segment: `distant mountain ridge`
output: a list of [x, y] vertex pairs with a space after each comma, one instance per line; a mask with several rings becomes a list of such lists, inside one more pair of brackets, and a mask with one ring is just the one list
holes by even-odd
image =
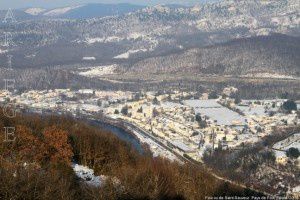
[[292, 37], [284, 35], [275, 34], [270, 36], [262, 36], [235, 40], [222, 44], [199, 48], [195, 48], [181, 52], [165, 56], [150, 58], [135, 63], [132, 67], [128, 69], [127, 73], [144, 74], [163, 74], [186, 73], [208, 75], [223, 75], [249, 77], [276, 78], [285, 78], [300, 77], [300, 37]]
[[[36, 9], [30, 9], [32, 15], [19, 11], [15, 13], [20, 22], [16, 24], [13, 36], [16, 47], [8, 53], [15, 57], [13, 64], [18, 68], [41, 68], [51, 66], [76, 65], [84, 65], [88, 63], [82, 57], [93, 57], [95, 61], [88, 64], [106, 65], [116, 64], [131, 66], [129, 70], [148, 73], [149, 69], [170, 73], [183, 71], [188, 69], [192, 72], [214, 74], [239, 75], [244, 76], [252, 73], [264, 76], [268, 73], [277, 73], [288, 76], [299, 71], [298, 58], [294, 53], [298, 51], [300, 32], [300, 17], [298, 0], [268, 0], [264, 1], [256, 0], [227, 0], [214, 3], [202, 4], [192, 7], [160, 5], [139, 8], [128, 4], [106, 5], [102, 8], [93, 5], [85, 5], [48, 10]], [[184, 52], [181, 65], [176, 56], [173, 62], [165, 62], [174, 66], [162, 65], [161, 59], [168, 60], [171, 55], [178, 52]], [[0, 65], [6, 65], [7, 48], [0, 45]], [[257, 36], [271, 36], [273, 45], [265, 41], [264, 37], [260, 38], [262, 45], [266, 43], [268, 48], [258, 45]], [[92, 17], [99, 9], [104, 9], [102, 15], [113, 14], [120, 10], [119, 15], [114, 15], [103, 17]], [[0, 23], [0, 34], [10, 31], [10, 27]], [[77, 20], [71, 19], [66, 19], [68, 15], [72, 18], [82, 17], [85, 13], [86, 19]], [[281, 42], [286, 39], [287, 43], [278, 44], [275, 38], [279, 37]], [[230, 46], [227, 42], [237, 39], [236, 48], [231, 41]], [[157, 63], [157, 65], [146, 67], [150, 63]], [[241, 52], [249, 55], [251, 59], [244, 56]], [[31, 17], [33, 20], [20, 21]], [[96, 9], [90, 13], [85, 10]], [[275, 34], [287, 35], [282, 37]], [[111, 8], [118, 5], [118, 9]], [[158, 59], [152, 62], [151, 58]], [[130, 8], [136, 11], [130, 12]], [[203, 59], [197, 60], [197, 56]], [[292, 58], [288, 59], [289, 53]], [[140, 62], [140, 67], [136, 64]], [[250, 70], [252, 65], [254, 70]]]
[[96, 3], [92, 3], [90, 4], [86, 4], [74, 6], [56, 8], [52, 9], [34, 8], [28, 8], [23, 11], [26, 13], [34, 16], [47, 17], [57, 18], [74, 19], [86, 19], [93, 18], [110, 16], [117, 15], [121, 15], [132, 12], [136, 11], [145, 7], [145, 6], [136, 5], [124, 3], [120, 4], [106, 4]]

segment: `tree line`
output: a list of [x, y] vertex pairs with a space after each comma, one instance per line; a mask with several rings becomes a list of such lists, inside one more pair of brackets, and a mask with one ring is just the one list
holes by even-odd
[[[22, 115], [12, 119], [7, 118], [0, 113], [0, 127], [15, 126], [17, 139], [14, 143], [0, 143], [0, 199], [126, 199], [203, 199], [207, 196], [236, 195], [243, 196], [251, 193], [245, 190], [216, 179], [205, 170], [194, 166], [174, 162], [161, 158], [153, 158], [150, 152], [141, 155], [128, 144], [122, 141], [112, 134], [100, 128], [94, 127], [85, 122], [76, 120], [66, 116], [43, 116], [31, 114]], [[78, 180], [71, 167], [71, 161], [93, 168], [96, 175], [105, 175], [109, 177], [103, 186], [98, 188], [88, 186]], [[121, 184], [116, 186], [115, 179]], [[3, 134], [1, 134], [0, 139], [3, 142]]]

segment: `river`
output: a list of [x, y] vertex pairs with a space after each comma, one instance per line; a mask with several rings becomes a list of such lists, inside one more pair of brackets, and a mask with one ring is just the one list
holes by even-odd
[[94, 120], [94, 121], [92, 122], [94, 126], [95, 125], [99, 126], [105, 130], [106, 130], [112, 133], [118, 137], [120, 139], [128, 143], [134, 147], [140, 154], [143, 154], [144, 152], [143, 148], [139, 140], [130, 133], [129, 133], [123, 129], [107, 123]]

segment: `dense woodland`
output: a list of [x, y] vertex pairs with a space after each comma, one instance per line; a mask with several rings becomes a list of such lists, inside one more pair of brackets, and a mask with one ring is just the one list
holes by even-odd
[[184, 73], [211, 74], [237, 76], [256, 73], [271, 73], [298, 76], [300, 72], [299, 71], [298, 64], [300, 60], [299, 51], [300, 41], [298, 37], [292, 37], [284, 35], [274, 34], [275, 35], [255, 37], [235, 40], [225, 43], [201, 48], [194, 48], [179, 53], [156, 57], [143, 60], [133, 65], [129, 71], [147, 73], [151, 74], [158, 73], [171, 73], [182, 72], [184, 68]]
[[[19, 116], [11, 120], [0, 114], [0, 127], [15, 126], [17, 138], [14, 143], [0, 143], [0, 199], [116, 199], [203, 199], [207, 196], [232, 195], [249, 195], [250, 191], [235, 187], [227, 183], [217, 180], [205, 170], [194, 166], [182, 165], [160, 158], [152, 158], [151, 153], [139, 154], [128, 144], [120, 140], [110, 133], [67, 117], [30, 115]], [[107, 180], [105, 185], [100, 188], [94, 188], [86, 185], [77, 178], [71, 167], [71, 162], [76, 162], [94, 169], [96, 175], [107, 175], [113, 180]], [[0, 140], [4, 141], [4, 134], [0, 134]], [[113, 181], [116, 177], [119, 182]]]

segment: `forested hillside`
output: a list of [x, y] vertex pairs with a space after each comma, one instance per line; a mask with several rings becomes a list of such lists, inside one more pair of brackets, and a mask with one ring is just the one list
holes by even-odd
[[[9, 120], [1, 114], [0, 119], [0, 126], [16, 126], [17, 140], [13, 143], [0, 143], [0, 199], [100, 199], [181, 199], [203, 199], [207, 196], [226, 195], [250, 195], [249, 191], [234, 187], [227, 183], [217, 180], [205, 170], [197, 167], [182, 165], [159, 158], [154, 158], [148, 153], [140, 155], [127, 144], [106, 131], [92, 127], [82, 122], [66, 117], [28, 115]], [[105, 185], [99, 188], [94, 188], [79, 182], [71, 168], [71, 162], [76, 162], [94, 169], [96, 174], [110, 176]], [[119, 180], [119, 184], [115, 185], [115, 177]], [[3, 141], [3, 133], [0, 140]]]
[[145, 73], [169, 73], [188, 72], [202, 74], [212, 74], [236, 76], [247, 75], [257, 75], [258, 78], [260, 73], [266, 73], [280, 75], [300, 76], [300, 70], [299, 66], [300, 62], [300, 38], [277, 34], [270, 36], [264, 36], [242, 39], [233, 40], [224, 44], [217, 45], [201, 48], [195, 48], [179, 53], [147, 59], [136, 63], [129, 71], [134, 73], [138, 72]]

